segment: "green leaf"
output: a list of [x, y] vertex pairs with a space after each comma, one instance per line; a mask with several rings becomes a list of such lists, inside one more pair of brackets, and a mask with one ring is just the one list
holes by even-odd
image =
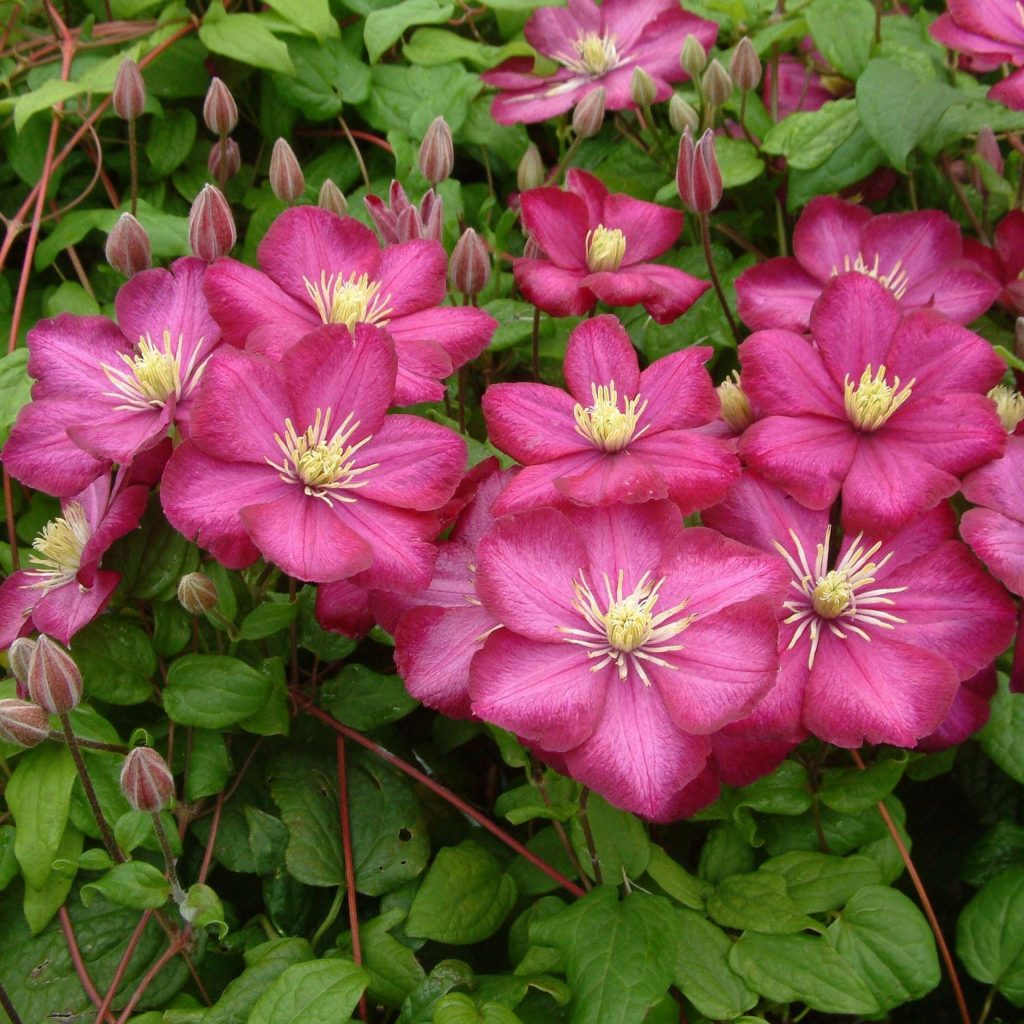
[[310, 961], [313, 955], [307, 940], [300, 938], [283, 938], [264, 943], [247, 951], [245, 955], [246, 969], [227, 985], [215, 1004], [203, 1018], [203, 1024], [250, 1024], [250, 1016], [256, 1004], [275, 982], [292, 966]]
[[469, 102], [483, 87], [479, 77], [466, 71], [462, 64], [448, 64], [430, 68], [415, 66], [380, 64], [373, 67], [371, 93], [365, 108], [365, 115], [371, 124], [384, 131], [395, 131], [406, 137], [421, 138], [431, 122], [438, 115], [444, 116], [453, 132], [457, 133], [467, 117]]
[[210, 51], [256, 67], [291, 75], [295, 72], [286, 44], [274, 36], [268, 26], [268, 19], [259, 15], [246, 13], [226, 14], [222, 3], [216, 0], [208, 9], [198, 33], [201, 41]]
[[890, 758], [876, 762], [863, 770], [859, 768], [827, 769], [823, 772], [822, 783], [819, 793], [822, 802], [828, 807], [841, 813], [857, 813], [871, 807], [885, 799], [893, 790], [902, 776], [907, 764], [906, 756], [899, 758]]
[[220, 900], [211, 887], [197, 882], [189, 888], [185, 900], [179, 908], [182, 918], [187, 922], [200, 928], [215, 927], [218, 938], [222, 940], [227, 934], [229, 929], [224, 920], [224, 912]]
[[448, 30], [428, 27], [418, 29], [403, 46], [403, 55], [410, 64], [430, 66], [464, 60], [483, 70], [491, 68], [509, 57], [534, 55], [535, 51], [524, 41], [513, 40], [500, 47], [486, 44]]
[[14, 104], [14, 118], [15, 130], [20, 133], [25, 124], [34, 114], [48, 110], [56, 104], [82, 93], [85, 89], [81, 84], [54, 78], [46, 81], [38, 88], [30, 92], [21, 94]]
[[579, 785], [549, 769], [543, 773], [543, 792], [540, 786], [532, 782], [506, 791], [500, 795], [495, 803], [494, 812], [496, 816], [503, 817], [515, 825], [539, 818], [562, 821], [568, 821], [579, 812]]
[[154, 174], [159, 177], [165, 177], [185, 161], [192, 149], [196, 136], [196, 118], [187, 108], [179, 107], [168, 109], [164, 116], [152, 119], [146, 149], [146, 153]]
[[28, 356], [28, 348], [18, 348], [0, 358], [0, 442], [5, 441], [20, 410], [30, 399], [31, 381], [27, 374], [26, 367]]
[[785, 878], [770, 872], [759, 872], [751, 874], [736, 875], [723, 880], [707, 901], [708, 915], [722, 926], [742, 930], [746, 929], [769, 934], [787, 934], [821, 927], [817, 922], [802, 912], [788, 894]]
[[[625, 876], [637, 879], [646, 869], [650, 856], [651, 845], [643, 824], [634, 816], [613, 806], [596, 794], [591, 794], [587, 806], [587, 814], [604, 881], [610, 884], [617, 882]], [[571, 839], [578, 859], [588, 873], [593, 877], [590, 852], [581, 821], [579, 816], [572, 821], [570, 828]]]
[[837, 191], [862, 179], [882, 163], [886, 154], [874, 143], [862, 124], [857, 124], [848, 138], [831, 153], [823, 163], [811, 170], [802, 171], [791, 166], [789, 170], [789, 191], [787, 197], [787, 209], [791, 211], [801, 208], [816, 195]]
[[66, 281], [48, 294], [44, 302], [44, 309], [47, 316], [56, 316], [63, 312], [67, 312], [78, 316], [95, 315], [100, 315], [101, 311], [97, 301], [78, 282]]
[[407, 28], [417, 25], [441, 24], [448, 20], [454, 9], [454, 4], [438, 0], [404, 0], [395, 5], [371, 11], [366, 17], [364, 25], [364, 40], [371, 63], [376, 63], [380, 56], [399, 39]]
[[1008, 678], [1000, 672], [998, 690], [992, 701], [990, 718], [980, 734], [981, 745], [986, 754], [1004, 771], [1018, 782], [1024, 785], [1024, 694], [1010, 692]]
[[980, 981], [993, 985], [1017, 1007], [1024, 1006], [1024, 867], [1014, 867], [1006, 870], [987, 883], [969, 902], [961, 913], [957, 926], [957, 952], [971, 976]]
[[816, 0], [803, 13], [807, 21], [808, 28], [818, 48], [832, 66], [843, 75], [852, 80], [857, 79], [867, 65], [874, 37], [875, 23], [875, 10], [870, 0]]
[[778, 874], [785, 880], [787, 895], [803, 913], [814, 914], [836, 909], [845, 905], [849, 899], [863, 887], [880, 883], [883, 877], [877, 863], [864, 855], [854, 855], [844, 858], [813, 851], [792, 851], [763, 863], [758, 871]]
[[248, 1024], [337, 1024], [349, 1019], [369, 980], [367, 973], [351, 961], [340, 959], [306, 961], [289, 967], [269, 986], [256, 1003], [248, 1020]]
[[852, 98], [827, 102], [816, 111], [793, 113], [770, 129], [764, 139], [762, 148], [769, 153], [785, 156], [792, 170], [809, 170], [820, 166], [852, 135], [859, 123], [856, 105]]
[[454, 993], [445, 996], [440, 1000], [434, 1009], [432, 1018], [433, 1024], [521, 1024], [520, 1018], [509, 1008], [498, 1003], [484, 1002], [479, 1005], [470, 997], [462, 993]]
[[243, 811], [248, 831], [248, 840], [256, 873], [263, 875], [270, 874], [283, 864], [289, 839], [288, 827], [278, 818], [252, 806], [246, 806]]
[[931, 929], [923, 915], [909, 898], [896, 890], [880, 885], [868, 885], [857, 892], [849, 902], [838, 919], [828, 928], [828, 937], [838, 952], [853, 966], [872, 994], [882, 1010], [888, 1010], [925, 995], [938, 985], [941, 976], [938, 958]]
[[665, 898], [634, 892], [621, 901], [615, 889], [601, 885], [557, 915], [535, 922], [530, 929], [530, 941], [559, 949], [565, 956], [567, 978], [572, 989], [571, 1024], [632, 1024], [643, 1019], [645, 1012], [662, 998], [672, 982], [676, 965], [676, 950], [680, 927], [680, 915]]
[[825, 938], [800, 935], [767, 935], [751, 933], [741, 936], [730, 953], [730, 965], [755, 990], [774, 1002], [787, 1003], [798, 1001], [824, 1013], [861, 1015], [877, 1013], [878, 1005], [870, 990], [853, 968], [827, 942]]
[[36, 886], [26, 881], [23, 902], [24, 918], [34, 936], [42, 931], [65, 902], [73, 883], [75, 867], [83, 845], [83, 834], [75, 827], [68, 827], [65, 831], [56, 852], [55, 862], [59, 860], [73, 864], [70, 871], [50, 869], [41, 885]]
[[275, 76], [274, 83], [281, 95], [312, 121], [330, 120], [340, 114], [345, 103], [356, 104], [364, 102], [368, 98], [370, 89], [370, 69], [339, 40], [332, 39], [319, 43], [304, 39], [296, 39], [289, 42], [289, 50], [296, 69], [295, 77]]
[[721, 173], [724, 188], [731, 188], [750, 183], [764, 174], [765, 166], [755, 147], [745, 139], [735, 139], [724, 136], [719, 136], [714, 139], [715, 152]]
[[81, 899], [87, 907], [98, 892], [112, 902], [135, 910], [154, 909], [163, 906], [170, 894], [170, 887], [160, 870], [147, 862], [132, 860], [117, 865], [99, 879], [81, 887]]
[[81, 671], [86, 692], [92, 697], [110, 704], [133, 705], [142, 703], [149, 699], [153, 692], [152, 676], [157, 671], [157, 661], [152, 642], [137, 621], [118, 615], [105, 615], [92, 622], [73, 637], [70, 649]]
[[1007, 868], [1024, 864], [1024, 826], [1001, 820], [973, 843], [964, 859], [961, 877], [971, 886], [980, 887]]
[[358, 664], [350, 664], [343, 667], [340, 673], [325, 683], [321, 691], [320, 703], [338, 721], [360, 731], [370, 731], [403, 718], [418, 706], [418, 702], [408, 694], [400, 677], [396, 674], [384, 675]]
[[[416, 987], [424, 981], [426, 975], [413, 950], [389, 933], [404, 920], [407, 912], [400, 908], [394, 908], [373, 919], [360, 923], [360, 938], [364, 967], [370, 976], [367, 992], [369, 998], [390, 1008], [397, 1009]], [[351, 951], [351, 936], [343, 937], [340, 946], [346, 955]]]
[[332, 17], [328, 0], [266, 0], [267, 6], [279, 14], [305, 33], [315, 37], [321, 43], [327, 41], [329, 37], [337, 37], [339, 33], [337, 21]]
[[179, 724], [211, 729], [221, 729], [237, 723], [254, 714], [264, 705], [270, 693], [271, 679], [239, 659], [218, 655], [189, 654], [174, 660], [168, 671], [167, 684], [162, 693], [164, 708], [171, 719]]
[[515, 883], [492, 855], [472, 840], [468, 840], [454, 847], [445, 847], [438, 852], [412, 903], [405, 928], [408, 935], [459, 945], [479, 942], [493, 934], [501, 925], [514, 906], [518, 893]]
[[652, 843], [646, 872], [665, 892], [683, 906], [696, 910], [703, 911], [707, 896], [713, 891], [713, 887], [708, 883], [692, 875], [671, 859], [661, 846]]
[[167, 523], [157, 500], [152, 500], [140, 527], [119, 540], [104, 563], [105, 567], [115, 568], [122, 576], [121, 586], [127, 594], [137, 599], [162, 601], [175, 599], [178, 582], [183, 575], [195, 571], [199, 565], [199, 549]]
[[15, 852], [15, 829], [10, 824], [0, 826], [0, 891], [3, 891], [18, 874], [18, 864]]
[[240, 639], [249, 640], [261, 639], [287, 629], [296, 618], [299, 610], [297, 602], [285, 601], [270, 602], [259, 605], [247, 614], [239, 626]]
[[226, 744], [222, 733], [205, 729], [194, 729], [192, 735], [186, 783], [186, 798], [190, 801], [195, 801], [205, 796], [211, 796], [223, 790], [229, 776], [231, 764]]
[[732, 1019], [755, 1005], [758, 997], [729, 966], [729, 955], [733, 942], [723, 931], [695, 912], [679, 911], [680, 939], [677, 948], [674, 979], [681, 992], [705, 1016], [717, 1019]]

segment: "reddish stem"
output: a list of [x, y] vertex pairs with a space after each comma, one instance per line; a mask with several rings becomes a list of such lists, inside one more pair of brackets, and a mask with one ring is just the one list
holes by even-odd
[[217, 796], [211, 823], [211, 828], [198, 876], [198, 884], [205, 884], [216, 842], [219, 825], [224, 802], [224, 791], [222, 790]]
[[[336, 738], [339, 793], [339, 814], [341, 827], [347, 902], [354, 960], [357, 965], [361, 965], [363, 961], [359, 929], [354, 857], [349, 810], [345, 740], [344, 736], [339, 734]], [[369, 1020], [366, 998], [364, 993], [360, 996], [359, 1005], [360, 1019], [365, 1022]]]
[[[103, 1002], [96, 989], [90, 977], [76, 939], [71, 921], [66, 907], [62, 906], [58, 912], [59, 922], [77, 975], [84, 991], [96, 1007], [100, 1007]], [[114, 1021], [111, 1013], [107, 1012], [106, 1016], [108, 1021]], [[96, 1021], [102, 1021], [102, 1017], [98, 1015]]]
[[163, 968], [180, 952], [184, 949], [187, 933], [182, 931], [171, 940], [167, 949], [153, 965], [140, 982], [117, 1020], [116, 1024], [126, 1024], [145, 992]]
[[142, 915], [139, 922], [130, 938], [102, 1003], [97, 1012], [97, 1020], [103, 1020], [111, 1006], [129, 963], [136, 949], [151, 916], [151, 910], [146, 910]]

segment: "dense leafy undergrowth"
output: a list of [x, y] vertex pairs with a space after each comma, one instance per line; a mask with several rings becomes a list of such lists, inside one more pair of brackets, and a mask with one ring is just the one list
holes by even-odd
[[1024, 270], [1024, 27], [1019, 4], [880, 0], [570, 0], [566, 8], [529, 0], [46, 1], [1, 4], [0, 312], [10, 342], [0, 367], [6, 529], [0, 614], [0, 1005], [13, 1024], [48, 1021], [160, 1024], [551, 1024], [1019, 1021], [1024, 996], [1024, 675], [1014, 659], [1022, 565]]

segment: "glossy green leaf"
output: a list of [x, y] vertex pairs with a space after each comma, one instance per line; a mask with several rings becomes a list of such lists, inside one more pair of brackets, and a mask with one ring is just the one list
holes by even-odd
[[1013, 867], [1004, 871], [986, 884], [970, 901], [962, 912], [957, 924], [957, 953], [973, 978], [993, 985], [1017, 1007], [1024, 1006], [1024, 867]]
[[674, 980], [681, 992], [705, 1016], [716, 1019], [733, 1019], [756, 1004], [758, 995], [749, 989], [742, 979], [729, 965], [729, 955], [733, 942], [723, 931], [697, 913], [684, 910], [679, 912], [680, 935], [675, 964]]
[[788, 896], [785, 878], [770, 872], [757, 872], [752, 874], [737, 875], [724, 879], [708, 899], [707, 908], [710, 917], [723, 927], [774, 934], [787, 934], [820, 927], [817, 922], [801, 911], [795, 902]]
[[266, 5], [302, 31], [314, 37], [321, 43], [327, 41], [329, 37], [337, 37], [339, 33], [337, 22], [331, 13], [328, 0], [266, 0]]
[[171, 719], [179, 724], [211, 729], [220, 729], [237, 723], [259, 711], [271, 692], [271, 680], [265, 675], [239, 659], [218, 655], [189, 654], [179, 658], [170, 665], [166, 686], [162, 692], [164, 707]]
[[862, 770], [856, 767], [836, 769], [827, 769], [823, 772], [819, 796], [826, 806], [841, 813], [856, 813], [872, 807], [889, 795], [898, 783], [908, 763], [905, 758], [885, 758]]
[[308, 942], [301, 938], [283, 938], [264, 943], [249, 950], [245, 954], [246, 968], [228, 984], [214, 1005], [203, 1018], [203, 1024], [249, 1024], [254, 1007], [275, 982], [292, 966], [312, 961], [313, 955]]
[[874, 885], [882, 881], [882, 875], [877, 863], [869, 857], [858, 855], [839, 857], [814, 851], [792, 851], [763, 863], [758, 871], [777, 874], [784, 879], [788, 896], [799, 909], [808, 915], [840, 908], [864, 886]]
[[133, 705], [142, 703], [150, 698], [154, 689], [153, 677], [157, 670], [157, 659], [151, 640], [137, 620], [121, 615], [103, 615], [75, 634], [70, 649], [82, 673], [86, 694], [109, 704]]
[[339, 674], [326, 682], [321, 690], [320, 703], [331, 715], [344, 724], [361, 731], [369, 731], [403, 718], [418, 706], [418, 702], [407, 693], [400, 676], [394, 674], [384, 675], [357, 663], [344, 666]]
[[380, 56], [398, 40], [406, 29], [419, 25], [441, 24], [448, 20], [454, 9], [454, 4], [440, 0], [402, 0], [396, 4], [371, 11], [366, 18], [364, 25], [364, 40], [371, 63], [376, 63]]
[[856, 79], [867, 65], [874, 39], [875, 23], [875, 10], [870, 0], [816, 0], [803, 12], [810, 32], [817, 47], [834, 68], [851, 80]]
[[991, 715], [980, 735], [981, 745], [987, 755], [1004, 771], [1018, 782], [1024, 785], [1024, 694], [1010, 692], [1008, 678], [1001, 674], [997, 692], [991, 703]]
[[145, 861], [133, 860], [117, 865], [100, 878], [83, 886], [81, 892], [82, 901], [88, 906], [97, 893], [118, 905], [137, 910], [152, 909], [163, 906], [170, 894], [170, 886], [159, 869]]
[[192, 112], [183, 108], [176, 108], [167, 111], [164, 116], [152, 120], [145, 151], [154, 174], [160, 177], [168, 175], [180, 165], [188, 157], [196, 138], [196, 119]]
[[0, 443], [6, 439], [21, 407], [29, 401], [31, 382], [26, 371], [28, 348], [19, 348], [0, 357]]
[[325, 959], [296, 964], [288, 968], [269, 986], [256, 1003], [248, 1019], [248, 1024], [337, 1024], [348, 1020], [369, 980], [367, 973], [348, 959]]
[[199, 31], [199, 38], [210, 51], [256, 67], [294, 75], [295, 70], [288, 53], [288, 47], [271, 32], [268, 19], [259, 15], [245, 13], [227, 14], [222, 3], [217, 0], [208, 8]]

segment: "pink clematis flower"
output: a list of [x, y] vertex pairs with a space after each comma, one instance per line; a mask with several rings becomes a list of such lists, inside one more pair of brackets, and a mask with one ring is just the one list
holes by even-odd
[[323, 324], [341, 324], [350, 329], [360, 322], [386, 328], [394, 341], [399, 367], [395, 403], [405, 405], [443, 397], [443, 379], [485, 350], [498, 323], [479, 308], [439, 306], [446, 296], [447, 257], [437, 240], [412, 240], [382, 249], [372, 231], [360, 222], [317, 207], [303, 206], [284, 211], [270, 227], [256, 251], [263, 273], [231, 259], [217, 261], [207, 272], [206, 288], [212, 310], [230, 343], [277, 359], [304, 335]]
[[1007, 594], [954, 537], [955, 518], [948, 506], [938, 507], [888, 539], [858, 534], [845, 536], [834, 555], [828, 512], [806, 510], [754, 474], [746, 475], [724, 503], [704, 513], [704, 520], [725, 534], [760, 549], [776, 551], [786, 559], [792, 574], [780, 634], [781, 668], [776, 686], [754, 712], [764, 735], [769, 727], [798, 736], [799, 726], [838, 746], [857, 747], [866, 742], [911, 747], [945, 723], [961, 684], [989, 665], [1007, 646], [1014, 632], [1015, 609]]
[[278, 362], [234, 349], [222, 350], [210, 363], [193, 411], [191, 438], [176, 450], [164, 472], [161, 495], [167, 519], [181, 532], [196, 539], [229, 568], [245, 567], [261, 554], [296, 578], [321, 582], [350, 578], [364, 587], [416, 589], [428, 586], [436, 555], [437, 510], [458, 486], [466, 456], [465, 442], [452, 431], [418, 417], [385, 414], [393, 399], [397, 359], [387, 334], [368, 325], [357, 325], [354, 340], [345, 328], [335, 325], [319, 328], [290, 348]]
[[[762, 98], [766, 108], [771, 111], [774, 93], [779, 122], [794, 112], [811, 112], [819, 109], [827, 102], [838, 97], [822, 82], [822, 76], [801, 58], [791, 54], [782, 54], [776, 62], [769, 62], [765, 67], [762, 88]], [[778, 86], [774, 86], [774, 68], [777, 62], [778, 72]], [[814, 50], [813, 58], [824, 64], [824, 58]]]
[[485, 392], [482, 405], [492, 443], [525, 466], [496, 502], [495, 512], [500, 515], [542, 506], [597, 505], [671, 498], [685, 514], [719, 501], [739, 476], [739, 466], [727, 442], [698, 429], [714, 421], [721, 408], [704, 365], [712, 350], [702, 347], [686, 349], [658, 360], [641, 373], [629, 336], [615, 317], [608, 314], [582, 322], [571, 334], [563, 367], [570, 393], [544, 384], [506, 383], [493, 385]]
[[518, 734], [532, 746], [558, 756], [568, 773], [618, 806], [653, 820], [670, 820], [692, 804], [686, 788], [703, 773], [713, 750], [710, 735], [749, 712], [774, 682], [777, 666], [776, 608], [786, 588], [785, 567], [777, 557], [764, 555], [703, 528], [682, 529], [678, 509], [668, 501], [563, 512], [544, 509], [500, 519], [478, 546], [476, 595], [502, 626], [491, 634], [471, 664], [470, 692], [474, 714]]
[[760, 331], [749, 337], [740, 347], [743, 387], [763, 416], [740, 437], [739, 450], [742, 460], [811, 509], [825, 509], [841, 494], [844, 528], [891, 533], [958, 491], [960, 475], [1002, 454], [1007, 437], [993, 402], [984, 396], [1001, 378], [1005, 367], [988, 342], [933, 312], [921, 309], [902, 318], [899, 305], [886, 288], [861, 274], [845, 274], [829, 284], [811, 314], [812, 346], [801, 336], [785, 330]]
[[960, 229], [949, 216], [934, 210], [874, 215], [867, 209], [834, 197], [818, 196], [806, 206], [792, 235], [794, 257], [775, 258], [745, 270], [736, 281], [739, 314], [753, 330], [777, 327], [795, 331], [807, 331], [812, 307], [831, 278], [853, 270], [884, 285], [905, 312], [929, 306], [958, 323], [967, 323], [984, 313], [999, 294], [1000, 284], [972, 260], [964, 258]]
[[[1016, 0], [949, 0], [947, 13], [942, 14], [930, 27], [931, 34], [943, 45], [964, 55], [969, 69], [978, 72], [992, 71], [1003, 64], [1024, 65], [1024, 23]], [[1016, 110], [1024, 109], [1024, 68], [1011, 74], [989, 90], [988, 97]]]
[[187, 437], [190, 408], [209, 356], [220, 344], [220, 330], [210, 315], [202, 290], [205, 263], [192, 257], [176, 260], [170, 270], [152, 269], [135, 274], [118, 292], [116, 302], [118, 325], [103, 317], [63, 315], [39, 323], [28, 333], [29, 375], [37, 379], [32, 390], [33, 401], [22, 409], [2, 455], [11, 474], [30, 487], [63, 497], [74, 495], [110, 469], [111, 463], [129, 464], [138, 453], [156, 446], [174, 425]]
[[542, 7], [532, 14], [523, 30], [527, 40], [539, 53], [562, 65], [552, 76], [532, 75], [533, 61], [527, 57], [511, 58], [482, 75], [483, 80], [501, 90], [492, 103], [491, 114], [501, 124], [540, 122], [566, 112], [596, 88], [606, 89], [606, 109], [616, 110], [635, 107], [629, 84], [635, 68], [642, 67], [653, 79], [657, 87], [655, 102], [662, 102], [671, 95], [670, 83], [687, 78], [678, 61], [686, 36], [693, 33], [707, 50], [716, 41], [717, 25], [681, 10], [675, 0], [608, 0], [599, 6], [591, 0], [569, 0], [567, 8]]
[[957, 691], [949, 711], [936, 730], [918, 742], [915, 749], [929, 753], [942, 751], [962, 743], [979, 730], [988, 722], [991, 710], [990, 703], [997, 690], [997, 675], [994, 665], [990, 665], [963, 682]]
[[104, 610], [120, 579], [119, 573], [99, 569], [100, 560], [113, 542], [137, 526], [146, 507], [148, 486], [133, 482], [123, 471], [112, 487], [109, 473], [102, 474], [78, 494], [61, 502], [61, 515], [47, 523], [33, 541], [32, 567], [15, 572], [0, 585], [0, 649], [6, 649], [18, 637], [34, 630], [52, 636], [66, 646], [74, 635]]
[[572, 168], [567, 174], [568, 192], [548, 186], [520, 194], [524, 226], [547, 258], [517, 258], [513, 266], [517, 284], [528, 301], [554, 316], [580, 316], [593, 310], [599, 300], [615, 307], [641, 304], [658, 323], [670, 323], [688, 309], [711, 285], [678, 269], [648, 262], [666, 252], [676, 241], [683, 227], [683, 213], [622, 194], [611, 194], [599, 180], [587, 172]]
[[991, 249], [972, 239], [965, 239], [964, 246], [965, 255], [974, 260], [1004, 287], [998, 298], [998, 303], [1017, 316], [1024, 315], [1024, 241], [1024, 211], [1014, 210], [1004, 216], [995, 229], [994, 245]]
[[415, 239], [441, 240], [443, 228], [443, 201], [431, 188], [423, 196], [419, 206], [412, 205], [399, 181], [392, 181], [389, 191], [389, 199], [387, 203], [375, 195], [366, 195], [364, 203], [385, 245], [393, 245]]

